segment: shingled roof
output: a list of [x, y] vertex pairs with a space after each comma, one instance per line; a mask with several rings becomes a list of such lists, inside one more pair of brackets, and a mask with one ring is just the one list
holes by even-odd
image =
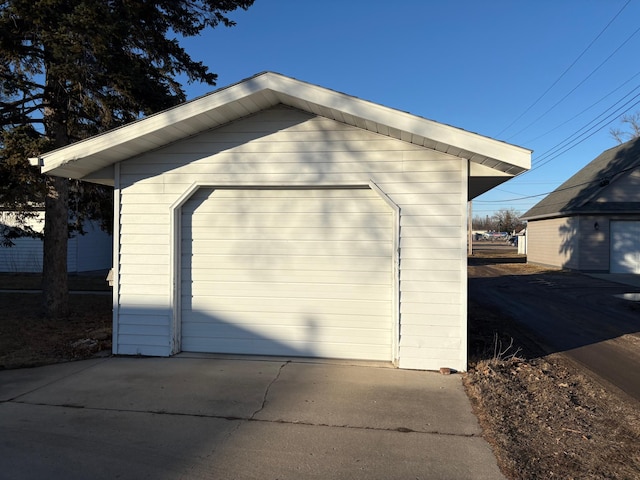
[[595, 199], [607, 189], [611, 188], [618, 180], [640, 166], [640, 137], [632, 140], [605, 151], [561, 185], [523, 215], [521, 218], [527, 220], [535, 220], [554, 217], [582, 214], [619, 213], [632, 211], [640, 212], [640, 202], [596, 202]]

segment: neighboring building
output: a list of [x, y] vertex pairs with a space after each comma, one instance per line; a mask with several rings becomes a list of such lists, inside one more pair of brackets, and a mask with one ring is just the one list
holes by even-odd
[[605, 151], [522, 216], [528, 221], [527, 234], [527, 254], [529, 262], [586, 272], [623, 273], [640, 274], [640, 139], [636, 139]]
[[120, 260], [114, 267], [114, 354], [171, 355], [181, 351], [364, 359], [392, 362], [402, 368], [435, 369], [446, 366], [460, 370], [467, 368], [467, 283], [466, 279], [467, 201], [530, 167], [530, 151], [287, 77], [267, 72], [113, 131], [76, 143], [33, 160], [46, 172], [115, 186], [115, 256]]
[[[89, 222], [85, 225], [86, 235], [76, 234], [68, 240], [67, 249], [67, 268], [69, 273], [79, 273], [93, 271], [106, 271], [111, 268], [113, 261], [113, 237], [101, 229], [97, 223]], [[9, 247], [0, 246], [0, 272], [7, 273], [41, 273], [43, 266], [43, 240], [38, 238], [22, 237], [13, 240], [14, 245]], [[39, 212], [36, 216], [28, 220], [29, 225], [35, 232], [42, 232], [44, 225], [44, 212]], [[0, 224], [12, 227], [19, 226], [13, 212], [0, 212]]]

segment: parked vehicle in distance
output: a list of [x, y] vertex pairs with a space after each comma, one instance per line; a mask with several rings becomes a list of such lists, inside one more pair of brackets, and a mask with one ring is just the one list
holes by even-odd
[[509, 233], [507, 232], [485, 232], [482, 236], [482, 240], [491, 241], [508, 241], [510, 237]]

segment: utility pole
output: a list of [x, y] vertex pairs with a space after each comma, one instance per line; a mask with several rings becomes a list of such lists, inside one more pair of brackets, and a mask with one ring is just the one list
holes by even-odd
[[468, 217], [468, 255], [472, 255], [473, 253], [473, 241], [472, 218], [472, 200], [468, 201], [468, 213], [467, 211]]

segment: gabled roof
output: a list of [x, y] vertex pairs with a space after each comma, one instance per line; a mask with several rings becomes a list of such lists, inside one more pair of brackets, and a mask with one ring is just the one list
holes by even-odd
[[384, 135], [470, 160], [475, 166], [470, 174], [487, 179], [479, 194], [530, 168], [531, 151], [526, 149], [387, 107], [271, 72], [265, 72], [146, 118], [45, 154], [31, 162], [41, 166], [43, 173], [109, 184], [114, 179], [109, 177], [109, 167], [118, 162], [277, 105], [282, 104]]
[[636, 202], [599, 202], [593, 201], [608, 189], [615, 188], [615, 183], [640, 166], [640, 137], [605, 151], [561, 185], [523, 215], [521, 219], [532, 220], [580, 214], [592, 214], [617, 212], [640, 211], [640, 205]]

